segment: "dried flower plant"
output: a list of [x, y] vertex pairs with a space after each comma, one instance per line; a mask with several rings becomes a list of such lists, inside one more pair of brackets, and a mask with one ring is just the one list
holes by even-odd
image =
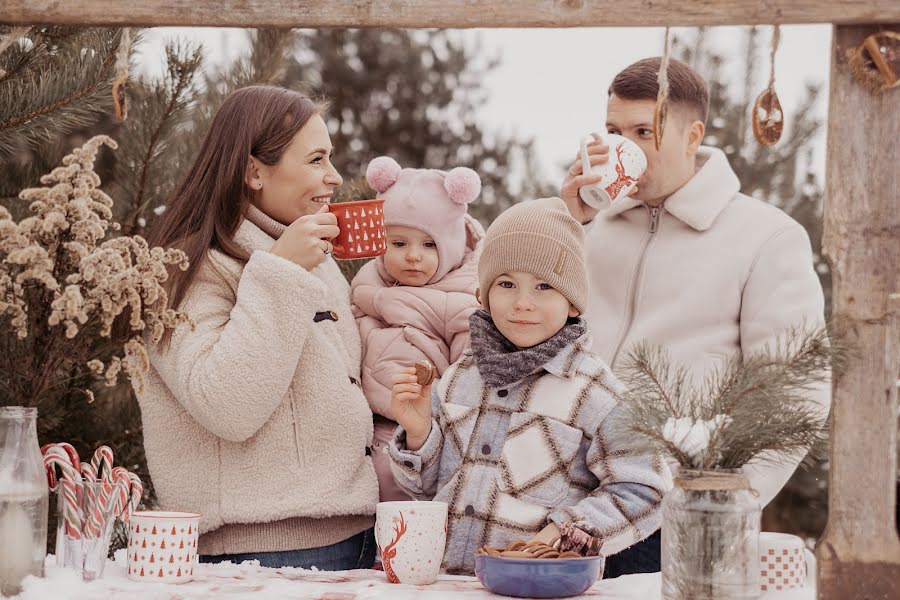
[[[186, 314], [168, 307], [168, 295], [164, 287], [170, 265], [187, 269], [186, 255], [177, 249], [150, 248], [142, 237], [116, 237], [103, 241], [110, 229], [119, 230], [119, 224], [112, 221], [112, 199], [99, 188], [101, 182], [93, 167], [100, 146], [117, 147], [108, 136], [96, 136], [64, 158], [61, 166], [41, 178], [42, 187], [23, 190], [18, 197], [29, 202], [33, 215], [15, 223], [6, 208], [0, 206], [0, 331], [0, 403], [37, 405], [47, 394], [84, 386], [91, 373], [104, 378], [112, 386], [123, 372], [140, 387], [149, 364], [142, 339], [145, 334], [155, 343], [165, 330], [188, 321]], [[83, 392], [92, 400], [90, 389]]]
[[849, 357], [848, 349], [829, 338], [826, 326], [810, 330], [800, 327], [789, 329], [770, 346], [749, 356], [731, 358], [724, 367], [709, 374], [699, 386], [695, 384], [688, 369], [673, 365], [666, 350], [642, 342], [633, 348], [618, 374], [628, 389], [622, 399], [627, 410], [617, 434], [627, 438], [632, 446], [639, 445], [646, 451], [660, 452], [673, 458], [685, 469], [737, 469], [752, 460], [776, 462], [807, 451], [825, 441], [827, 410], [810, 402], [809, 395], [814, 388], [829, 382], [831, 369], [842, 369]]

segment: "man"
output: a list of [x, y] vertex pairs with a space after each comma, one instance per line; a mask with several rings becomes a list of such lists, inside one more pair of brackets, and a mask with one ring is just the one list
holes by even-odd
[[[673, 59], [668, 66], [668, 114], [659, 150], [654, 146], [654, 118], [661, 58], [646, 58], [619, 72], [610, 86], [606, 130], [637, 142], [648, 158], [648, 167], [631, 196], [615, 203], [599, 214], [579, 199], [578, 188], [599, 181], [599, 175], [583, 175], [580, 158], [573, 161], [560, 192], [572, 215], [586, 226], [585, 250], [590, 286], [586, 318], [594, 337], [594, 350], [616, 371], [634, 343], [641, 340], [666, 347], [675, 363], [688, 366], [697, 382], [732, 355], [744, 355], [762, 349], [793, 325], [815, 326], [823, 323], [823, 293], [814, 269], [810, 241], [803, 227], [779, 209], [740, 193], [740, 182], [720, 149], [702, 146], [709, 104], [706, 82], [690, 66]], [[605, 577], [659, 570], [659, 532], [645, 541], [609, 559]], [[746, 465], [745, 470], [764, 507], [787, 482], [802, 457], [789, 462]], [[608, 148], [598, 141], [588, 147], [592, 166], [608, 161]], [[824, 386], [813, 391], [811, 400], [826, 408], [830, 402], [829, 390]]]

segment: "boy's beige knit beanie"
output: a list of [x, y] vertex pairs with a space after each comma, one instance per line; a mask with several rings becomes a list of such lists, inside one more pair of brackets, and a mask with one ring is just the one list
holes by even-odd
[[488, 312], [488, 291], [496, 278], [503, 274], [518, 271], [530, 273], [546, 282], [565, 296], [581, 315], [585, 312], [588, 284], [583, 251], [584, 231], [582, 225], [571, 216], [565, 204], [560, 198], [554, 197], [516, 203], [497, 217], [487, 230], [478, 267], [481, 303]]

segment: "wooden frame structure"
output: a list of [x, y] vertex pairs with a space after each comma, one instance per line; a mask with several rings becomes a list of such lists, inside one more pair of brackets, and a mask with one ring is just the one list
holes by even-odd
[[107, 0], [3, 0], [0, 23], [130, 26], [182, 25], [250, 27], [477, 27], [676, 26], [817, 23], [834, 23], [830, 77], [824, 247], [833, 272], [833, 313], [845, 323], [863, 355], [849, 370], [834, 374], [828, 524], [818, 546], [818, 599], [822, 600], [900, 598], [900, 541], [896, 533], [897, 421], [898, 395], [895, 383], [900, 367], [900, 124], [900, 88], [873, 95], [853, 78], [844, 54], [880, 28], [900, 30], [900, 1], [896, 0], [602, 0], [318, 0], [142, 0], [138, 3]]

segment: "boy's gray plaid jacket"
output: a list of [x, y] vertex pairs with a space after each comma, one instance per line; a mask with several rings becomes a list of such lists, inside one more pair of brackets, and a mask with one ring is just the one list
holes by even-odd
[[449, 503], [449, 533], [443, 567], [451, 574], [473, 574], [475, 553], [480, 546], [504, 546], [514, 539], [528, 539], [551, 521], [561, 525], [570, 520], [581, 529], [603, 540], [601, 554], [612, 555], [647, 537], [661, 526], [660, 501], [671, 485], [670, 472], [660, 457], [635, 454], [623, 447], [610, 447], [611, 423], [620, 413], [616, 395], [624, 388], [603, 362], [585, 349], [591, 347], [588, 333], [569, 345], [537, 371], [502, 389], [488, 387], [481, 377], [470, 348], [445, 373], [433, 391], [433, 420], [431, 433], [422, 448], [414, 453], [405, 448], [405, 431], [399, 426], [390, 450], [394, 475], [399, 485], [415, 496]]

